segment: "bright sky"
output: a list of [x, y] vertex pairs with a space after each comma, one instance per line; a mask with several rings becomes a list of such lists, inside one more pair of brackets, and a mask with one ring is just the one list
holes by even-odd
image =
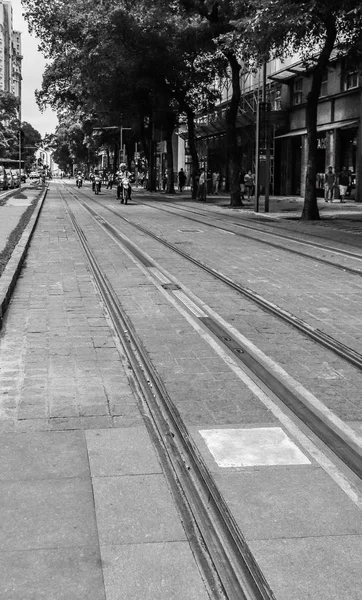
[[15, 30], [21, 31], [22, 35], [22, 52], [23, 56], [22, 67], [22, 121], [28, 122], [43, 135], [54, 132], [57, 122], [57, 118], [55, 113], [49, 109], [43, 113], [40, 112], [36, 103], [34, 93], [36, 89], [40, 89], [42, 80], [42, 75], [45, 65], [45, 60], [42, 54], [38, 50], [38, 43], [37, 39], [29, 34], [27, 24], [22, 15], [22, 11], [21, 0], [12, 0], [13, 12], [13, 26]]

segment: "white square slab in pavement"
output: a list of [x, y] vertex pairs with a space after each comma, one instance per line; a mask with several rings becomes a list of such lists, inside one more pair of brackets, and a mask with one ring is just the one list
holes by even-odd
[[288, 465], [311, 464], [309, 460], [290, 439], [281, 428], [277, 427], [263, 428], [241, 429], [222, 429], [200, 430], [201, 435], [205, 441], [218, 466], [224, 468], [258, 466], [269, 466]]

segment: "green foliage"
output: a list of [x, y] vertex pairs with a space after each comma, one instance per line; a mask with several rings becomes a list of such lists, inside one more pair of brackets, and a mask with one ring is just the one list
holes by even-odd
[[19, 147], [19, 122], [18, 118], [19, 100], [13, 95], [4, 91], [0, 91], [0, 157], [10, 157], [14, 154], [14, 149]]

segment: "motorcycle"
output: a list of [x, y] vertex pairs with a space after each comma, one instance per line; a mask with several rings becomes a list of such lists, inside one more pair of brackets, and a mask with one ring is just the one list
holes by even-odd
[[100, 178], [96, 178], [94, 182], [94, 190], [96, 195], [98, 195], [101, 189], [101, 182]]
[[125, 176], [122, 180], [121, 184], [122, 188], [122, 198], [121, 203], [127, 204], [130, 197], [131, 188], [129, 179], [126, 177]]
[[78, 177], [76, 181], [76, 184], [78, 188], [81, 188], [82, 186], [82, 178], [80, 177]]

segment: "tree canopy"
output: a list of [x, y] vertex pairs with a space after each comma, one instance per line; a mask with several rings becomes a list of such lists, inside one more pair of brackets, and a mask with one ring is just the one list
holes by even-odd
[[[182, 120], [187, 124], [194, 177], [199, 166], [195, 138], [195, 116], [213, 110], [219, 98], [214, 84], [216, 75], [231, 78], [232, 94], [226, 113], [226, 129], [232, 205], [240, 205], [239, 177], [240, 163], [236, 123], [240, 105], [240, 67], [252, 70], [273, 57], [284, 58], [298, 52], [312, 76], [312, 84], [307, 100], [308, 160], [304, 218], [319, 218], [315, 194], [316, 113], [323, 73], [333, 50], [347, 53], [360, 47], [362, 13], [358, 0], [317, 0], [245, 0], [241, 2], [226, 0], [100, 0], [76, 0], [70, 4], [67, 0], [22, 0], [30, 28], [41, 40], [40, 47], [48, 61], [41, 89], [36, 93], [40, 108], [50, 105], [60, 112], [60, 122], [64, 111], [78, 115], [73, 121], [81, 128], [87, 150], [100, 144], [117, 146], [111, 134], [99, 134], [99, 129], [123, 125], [132, 127], [134, 137], [141, 141], [146, 156], [152, 156], [150, 149], [155, 128], [162, 130], [169, 147], [172, 131]], [[75, 151], [69, 148], [69, 159]], [[172, 155], [168, 160], [172, 171]]]

